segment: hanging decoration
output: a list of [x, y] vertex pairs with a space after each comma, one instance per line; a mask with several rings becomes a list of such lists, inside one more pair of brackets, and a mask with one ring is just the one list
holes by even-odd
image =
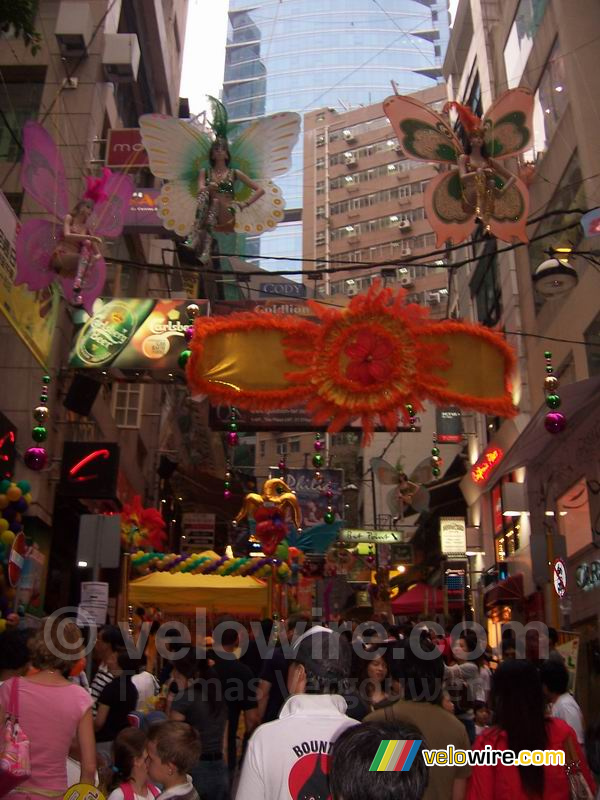
[[373, 458], [370, 462], [371, 468], [375, 477], [381, 484], [394, 487], [387, 493], [386, 502], [389, 510], [394, 519], [401, 519], [414, 513], [420, 513], [428, 509], [430, 500], [429, 491], [422, 485], [431, 479], [431, 469], [429, 461], [421, 462], [408, 477], [400, 461], [394, 466], [382, 458]]
[[[368, 441], [378, 422], [393, 432], [401, 422], [412, 427], [425, 398], [440, 405], [456, 405], [486, 413], [508, 417], [517, 414], [510, 395], [510, 379], [515, 363], [514, 353], [499, 334], [483, 326], [454, 321], [430, 322], [427, 309], [406, 302], [406, 290], [391, 291], [374, 284], [366, 294], [354, 297], [346, 309], [333, 309], [310, 302], [318, 323], [293, 316], [248, 312], [196, 320], [187, 372], [188, 384], [193, 395], [208, 395], [213, 401], [233, 403], [241, 409], [266, 410], [306, 404], [316, 425], [328, 425], [328, 431], [337, 432], [358, 418]], [[314, 452], [313, 465], [319, 462], [320, 452]]]
[[100, 179], [88, 175], [84, 194], [70, 212], [67, 184], [63, 160], [52, 138], [38, 122], [30, 121], [25, 124], [23, 139], [24, 156], [21, 174], [24, 188], [45, 211], [54, 217], [54, 221], [36, 219], [26, 221], [19, 230], [16, 245], [17, 271], [15, 285], [25, 283], [31, 291], [42, 290], [57, 280], [61, 286], [66, 300], [75, 306], [82, 306], [91, 314], [94, 301], [102, 292], [106, 276], [106, 266], [101, 253], [102, 237], [116, 238], [121, 233], [133, 190], [133, 180], [126, 174], [114, 174], [105, 168]]
[[209, 97], [213, 112], [211, 126], [214, 138], [196, 123], [157, 114], [140, 116], [140, 129], [153, 174], [165, 180], [160, 200], [160, 216], [165, 227], [182, 237], [189, 237], [188, 244], [200, 262], [207, 265], [211, 257], [214, 234], [221, 232], [259, 235], [275, 228], [284, 218], [285, 202], [280, 190], [271, 180], [287, 172], [291, 164], [291, 153], [300, 131], [300, 116], [293, 113], [279, 113], [257, 120], [240, 132], [230, 125], [225, 107], [215, 98]]
[[435, 431], [432, 437], [431, 462], [431, 473], [433, 478], [435, 479], [440, 478], [442, 461], [440, 454], [440, 450], [438, 446], [437, 434]]
[[271, 556], [275, 553], [278, 546], [286, 537], [288, 533], [287, 517], [290, 513], [296, 529], [300, 528], [302, 519], [300, 507], [296, 496], [282, 479], [274, 478], [264, 482], [262, 494], [252, 493], [247, 494], [242, 508], [235, 518], [237, 524], [246, 519], [253, 520], [256, 525], [254, 534], [260, 543], [265, 556]]
[[229, 558], [225, 556], [219, 557], [212, 553], [205, 553], [186, 555], [177, 554], [149, 553], [140, 551], [133, 554], [131, 562], [133, 569], [144, 574], [156, 571], [168, 571], [172, 573], [178, 572], [195, 574], [229, 576], [253, 576], [259, 578], [264, 578], [270, 576], [275, 568], [276, 579], [281, 582], [287, 581], [293, 573], [290, 565], [278, 558], [268, 557], [249, 557]]
[[567, 420], [564, 414], [558, 410], [561, 405], [561, 400], [560, 396], [557, 392], [559, 385], [559, 381], [553, 370], [552, 361], [552, 353], [549, 351], [545, 351], [544, 355], [546, 363], [546, 376], [544, 381], [545, 401], [549, 410], [545, 417], [544, 423], [546, 429], [549, 433], [556, 434], [560, 433], [566, 428]]
[[409, 158], [445, 164], [451, 168], [429, 182], [424, 195], [424, 207], [429, 222], [436, 233], [439, 248], [449, 239], [458, 244], [471, 234], [476, 220], [480, 221], [486, 231], [506, 242], [521, 241], [527, 243], [526, 223], [529, 211], [529, 194], [527, 185], [499, 162], [530, 149], [533, 135], [533, 95], [523, 87], [507, 91], [496, 100], [482, 119], [468, 107], [456, 102], [446, 104], [444, 110], [455, 109], [468, 142], [464, 150], [446, 119], [412, 97], [393, 95], [383, 102], [383, 109], [390, 121], [404, 152]]
[[167, 536], [165, 522], [160, 511], [154, 508], [143, 508], [140, 496], [135, 496], [132, 502], [124, 505], [121, 514], [121, 541], [123, 549], [128, 552], [147, 550], [157, 551], [163, 547], [167, 540]]
[[47, 424], [49, 419], [49, 410], [47, 405], [48, 399], [49, 385], [51, 381], [50, 375], [43, 375], [41, 389], [39, 397], [39, 404], [33, 411], [34, 426], [32, 430], [32, 438], [36, 444], [28, 448], [24, 454], [24, 462], [27, 467], [33, 471], [40, 471], [46, 467], [48, 460], [48, 454], [46, 449], [43, 445], [47, 438], [48, 434]]
[[15, 589], [10, 586], [10, 561], [17, 563], [15, 559], [21, 557], [15, 550], [11, 553], [16, 538], [23, 530], [23, 517], [32, 502], [31, 487], [28, 481], [24, 480], [16, 482], [4, 478], [0, 483], [0, 634], [7, 628], [15, 626], [19, 623], [19, 616], [13, 612], [14, 606]]

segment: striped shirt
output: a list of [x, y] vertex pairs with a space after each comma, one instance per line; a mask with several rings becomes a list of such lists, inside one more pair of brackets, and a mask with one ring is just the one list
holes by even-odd
[[101, 664], [96, 674], [91, 683], [90, 690], [93, 700], [92, 714], [95, 718], [97, 712], [98, 700], [104, 688], [112, 681], [114, 677], [113, 675], [104, 664]]

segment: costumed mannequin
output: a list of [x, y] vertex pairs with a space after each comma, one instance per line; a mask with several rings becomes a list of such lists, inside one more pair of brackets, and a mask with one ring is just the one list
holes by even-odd
[[299, 134], [300, 118], [296, 113], [279, 113], [257, 120], [236, 136], [235, 131], [229, 124], [226, 110], [218, 100], [210, 98], [213, 107], [212, 138], [197, 123], [157, 114], [144, 115], [140, 119], [141, 138], [148, 153], [152, 173], [165, 181], [160, 198], [160, 214], [164, 227], [182, 237], [189, 237], [190, 245], [201, 262], [206, 264], [210, 257], [213, 233], [219, 232], [257, 235], [274, 228], [283, 220], [285, 203], [280, 190], [270, 179], [287, 172], [291, 162], [291, 152]]
[[24, 152], [22, 182], [25, 189], [56, 221], [35, 219], [26, 221], [20, 228], [16, 244], [17, 271], [15, 284], [25, 283], [31, 291], [41, 290], [58, 280], [68, 301], [91, 312], [93, 303], [103, 290], [106, 274], [106, 266], [100, 250], [103, 237], [115, 238], [121, 233], [126, 212], [129, 206], [133, 189], [131, 177], [104, 169], [101, 178], [86, 177], [87, 187], [83, 196], [69, 213], [68, 191], [63, 160], [52, 138], [42, 126], [31, 121], [25, 124], [23, 140]]
[[456, 102], [446, 104], [445, 109], [455, 108], [468, 141], [464, 150], [446, 120], [422, 103], [410, 97], [392, 96], [384, 100], [383, 107], [406, 155], [419, 160], [440, 162], [457, 167], [441, 174], [428, 183], [424, 199], [425, 214], [437, 235], [437, 247], [449, 240], [459, 243], [471, 234], [475, 220], [480, 220], [487, 232], [507, 242], [518, 240], [527, 242], [526, 225], [529, 207], [529, 194], [526, 185], [497, 161], [526, 151], [531, 146], [532, 134], [533, 95], [527, 90], [520, 88], [508, 91], [501, 95], [481, 119], [468, 107]]

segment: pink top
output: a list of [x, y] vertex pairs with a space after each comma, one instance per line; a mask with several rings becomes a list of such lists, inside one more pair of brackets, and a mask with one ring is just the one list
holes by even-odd
[[18, 680], [18, 694], [19, 722], [22, 729], [30, 740], [31, 776], [20, 788], [31, 788], [31, 794], [35, 796], [35, 788], [51, 791], [65, 791], [68, 787], [66, 761], [72, 741], [76, 734], [78, 725], [83, 715], [92, 705], [92, 699], [89, 693], [79, 686], [72, 684], [61, 686], [42, 685], [23, 678], [7, 680], [0, 688], [0, 703], [4, 711], [8, 710], [11, 688], [14, 680]]
[[[531, 796], [524, 791], [517, 766], [498, 765], [494, 766], [474, 766], [469, 781], [466, 800], [531, 800]], [[570, 737], [580, 760], [582, 771], [593, 793], [595, 792], [595, 785], [584, 755], [571, 727], [559, 719], [547, 719], [548, 750], [564, 750], [565, 740]], [[568, 781], [564, 766], [544, 766], [545, 782], [543, 800], [569, 800], [570, 796]], [[472, 749], [481, 750], [488, 744], [494, 749], [508, 750], [507, 734], [495, 727], [490, 727], [478, 736]]]

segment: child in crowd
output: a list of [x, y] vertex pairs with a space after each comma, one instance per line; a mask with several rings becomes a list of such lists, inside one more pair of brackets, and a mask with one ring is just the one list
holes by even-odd
[[113, 743], [113, 764], [112, 769], [113, 779], [110, 787], [111, 791], [108, 800], [154, 800], [160, 793], [159, 788], [148, 782], [147, 749], [147, 735], [144, 731], [134, 728], [126, 728], [119, 733]]
[[479, 736], [485, 729], [489, 727], [490, 717], [490, 711], [486, 703], [481, 701], [476, 701], [474, 704], [474, 714], [475, 730], [476, 736]]
[[148, 770], [150, 779], [164, 786], [158, 800], [177, 797], [177, 800], [200, 800], [187, 773], [199, 761], [201, 750], [198, 734], [188, 723], [174, 721], [167, 721], [152, 727], [148, 734]]

